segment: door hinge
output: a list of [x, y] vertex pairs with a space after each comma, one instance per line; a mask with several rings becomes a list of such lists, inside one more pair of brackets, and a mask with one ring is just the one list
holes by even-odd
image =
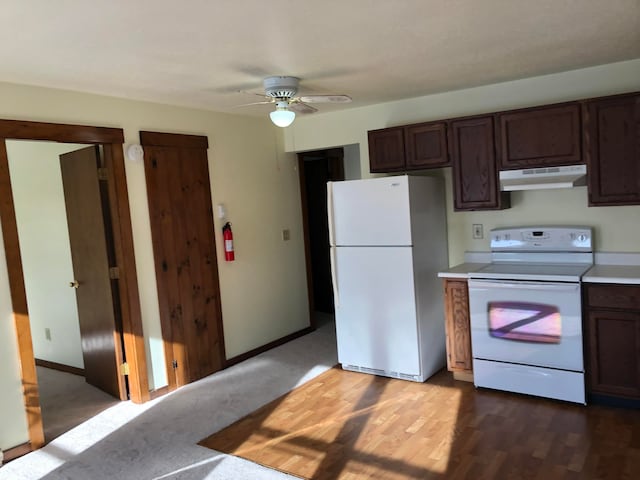
[[176, 369], [178, 368], [178, 364], [177, 360], [173, 360], [172, 362], [172, 366], [175, 370]]
[[121, 375], [128, 376], [129, 374], [129, 366], [127, 362], [125, 362], [120, 365], [120, 371]]
[[101, 167], [99, 168], [98, 169], [98, 179], [102, 181], [104, 181], [108, 180], [108, 173], [107, 168]]
[[113, 280], [114, 279], [119, 279], [119, 267], [110, 267], [109, 270], [109, 278]]

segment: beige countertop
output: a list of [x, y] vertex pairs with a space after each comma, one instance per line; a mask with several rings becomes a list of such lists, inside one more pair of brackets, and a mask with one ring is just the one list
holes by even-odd
[[[586, 283], [640, 284], [640, 253], [595, 252], [595, 265], [582, 277], [582, 281]], [[466, 262], [451, 267], [438, 273], [438, 277], [443, 278], [458, 278], [467, 279], [469, 273], [477, 271], [489, 264], [490, 260], [489, 254], [485, 252], [465, 252], [465, 258]]]
[[640, 265], [616, 265], [596, 264], [582, 277], [582, 281], [586, 283], [606, 283], [629, 284], [640, 284]]
[[438, 273], [438, 277], [443, 278], [462, 278], [467, 279], [470, 272], [474, 272], [488, 265], [485, 263], [481, 263], [465, 262]]

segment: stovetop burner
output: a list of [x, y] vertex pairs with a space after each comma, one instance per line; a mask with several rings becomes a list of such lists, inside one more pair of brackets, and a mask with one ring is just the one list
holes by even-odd
[[492, 263], [477, 271], [469, 274], [469, 278], [505, 279], [518, 280], [579, 282], [583, 274], [587, 272], [593, 263], [592, 232], [591, 227], [547, 227], [537, 226], [533, 227], [503, 228], [491, 230], [491, 253]]
[[493, 263], [469, 275], [470, 278], [506, 279], [520, 280], [561, 281], [573, 282], [579, 281], [582, 275], [591, 268], [592, 263], [560, 264], [538, 263]]

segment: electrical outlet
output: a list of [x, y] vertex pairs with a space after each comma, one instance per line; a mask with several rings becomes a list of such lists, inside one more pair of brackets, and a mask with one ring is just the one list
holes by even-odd
[[46, 340], [51, 341], [51, 333], [49, 328], [45, 328], [45, 336]]
[[283, 229], [282, 232], [282, 237], [283, 241], [287, 241], [290, 240], [290, 230], [288, 229]]
[[481, 224], [473, 224], [472, 227], [472, 235], [473, 239], [483, 239], [483, 225]]

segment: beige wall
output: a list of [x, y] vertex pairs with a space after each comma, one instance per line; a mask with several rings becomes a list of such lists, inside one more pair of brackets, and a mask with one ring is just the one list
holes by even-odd
[[[65, 91], [6, 84], [0, 84], [0, 118], [103, 126], [124, 128], [125, 143], [138, 143], [140, 130], [207, 135], [209, 140], [209, 159], [213, 204], [225, 203], [228, 218], [233, 224], [237, 261], [225, 264], [220, 248], [221, 234], [220, 218], [214, 217], [220, 276], [222, 306], [227, 357], [235, 356], [308, 326], [309, 320], [298, 179], [295, 155], [283, 154], [282, 131], [270, 123], [267, 116], [258, 118], [216, 113]], [[152, 387], [160, 387], [166, 384], [151, 239], [143, 164], [127, 160], [126, 166], [144, 330]], [[15, 336], [8, 301], [2, 301], [0, 343], [0, 387], [4, 393], [0, 415], [0, 448], [9, 448], [27, 440], [16, 358]], [[0, 300], [9, 298], [3, 248], [0, 252]], [[291, 230], [291, 240], [283, 243], [281, 233], [283, 227]]]
[[[510, 109], [640, 90], [640, 59], [630, 61], [445, 93], [331, 113], [302, 116], [285, 132], [286, 150], [291, 152], [319, 149], [344, 145], [359, 144], [362, 178], [369, 177], [367, 131], [385, 127]], [[449, 260], [451, 265], [462, 262], [464, 251], [488, 251], [487, 231], [494, 227], [533, 224], [581, 224], [594, 226], [596, 250], [640, 252], [640, 206], [588, 208], [586, 186], [569, 190], [549, 190], [512, 193], [512, 209], [495, 212], [453, 212], [450, 168], [422, 172], [447, 178], [447, 212], [449, 243]], [[476, 223], [484, 224], [485, 240], [472, 240], [471, 226]]]

